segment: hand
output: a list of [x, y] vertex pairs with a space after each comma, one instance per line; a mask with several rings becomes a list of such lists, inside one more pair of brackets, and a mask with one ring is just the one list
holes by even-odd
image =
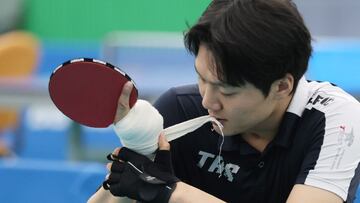
[[133, 87], [133, 85], [132, 83], [128, 81], [123, 87], [121, 94], [119, 97], [117, 108], [114, 120], [114, 124], [115, 124], [119, 121], [126, 116], [130, 109], [129, 101], [131, 92]]
[[173, 175], [173, 170], [171, 160], [171, 155], [169, 150], [170, 146], [168, 142], [165, 140], [164, 135], [160, 135], [159, 140], [159, 150], [156, 154], [155, 161], [153, 162], [148, 158], [133, 151], [125, 147], [116, 150], [107, 157], [114, 162], [107, 164], [110, 174], [103, 184], [104, 188], [110, 190], [111, 193], [116, 196], [124, 196], [144, 202], [168, 202], [171, 195], [175, 188], [176, 183], [180, 180]]

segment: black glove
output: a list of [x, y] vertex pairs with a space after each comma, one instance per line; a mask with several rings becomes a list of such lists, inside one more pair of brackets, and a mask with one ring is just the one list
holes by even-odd
[[171, 160], [171, 155], [169, 150], [161, 150], [157, 151], [154, 162], [145, 156], [137, 153], [125, 147], [122, 147], [118, 155], [111, 154], [107, 155], [109, 160], [113, 161], [109, 178], [103, 183], [103, 187], [111, 192], [114, 196], [126, 196], [132, 199], [144, 202], [155, 202], [159, 203], [168, 202], [173, 191], [179, 179], [174, 176]]

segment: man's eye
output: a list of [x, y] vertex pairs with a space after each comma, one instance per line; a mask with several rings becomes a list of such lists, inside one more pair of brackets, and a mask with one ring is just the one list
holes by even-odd
[[235, 93], [231, 92], [232, 93], [228, 92], [230, 93], [226, 92], [222, 92], [222, 96], [223, 95], [227, 97], [235, 95]]

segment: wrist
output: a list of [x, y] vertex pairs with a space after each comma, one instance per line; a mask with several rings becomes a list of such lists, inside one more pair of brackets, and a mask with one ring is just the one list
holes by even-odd
[[170, 199], [173, 192], [175, 191], [176, 187], [176, 183], [173, 184], [169, 186], [161, 186], [161, 189], [159, 189], [157, 194], [154, 200], [149, 201], [149, 203], [166, 203], [170, 202]]
[[182, 202], [182, 196], [184, 189], [185, 184], [182, 182], [178, 182], [174, 184], [176, 184], [175, 190], [172, 193], [169, 199], [169, 203], [175, 203]]

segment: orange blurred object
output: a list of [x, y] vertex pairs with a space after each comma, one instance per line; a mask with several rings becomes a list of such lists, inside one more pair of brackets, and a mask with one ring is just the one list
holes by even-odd
[[1, 129], [11, 128], [15, 128], [18, 121], [18, 111], [15, 109], [10, 109], [0, 108], [0, 132], [1, 134]]
[[39, 44], [37, 39], [30, 33], [23, 31], [13, 31], [0, 35], [0, 78], [9, 77], [26, 77], [30, 76], [33, 72], [37, 64], [39, 48]]
[[[39, 43], [35, 36], [30, 33], [23, 31], [13, 31], [0, 35], [0, 79], [25, 79], [31, 76], [35, 69], [37, 65], [38, 58], [39, 52]], [[16, 128], [19, 119], [18, 116], [18, 110], [5, 107], [0, 107], [0, 136], [3, 129]], [[4, 143], [0, 143], [0, 156], [8, 153], [5, 147]]]

